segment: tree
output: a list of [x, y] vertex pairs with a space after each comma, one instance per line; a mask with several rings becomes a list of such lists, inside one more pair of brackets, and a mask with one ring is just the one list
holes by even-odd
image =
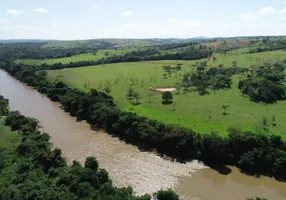
[[156, 193], [155, 194], [155, 198], [158, 200], [179, 200], [179, 196], [173, 191], [169, 189], [170, 190], [161, 190]]
[[132, 100], [134, 97], [134, 89], [131, 87], [129, 87], [127, 91], [127, 95], [126, 95], [129, 100]]
[[95, 157], [87, 157], [85, 163], [85, 168], [88, 168], [92, 170], [97, 171], [98, 169], [98, 162]]
[[135, 92], [133, 96], [135, 98], [137, 106], [139, 103], [140, 105], [139, 99], [140, 101], [141, 97], [139, 93]]
[[237, 61], [233, 61], [232, 63], [232, 67], [237, 67]]
[[276, 119], [275, 114], [272, 118], [272, 126], [276, 127], [277, 123], [276, 125]]
[[106, 86], [104, 89], [104, 90], [108, 95], [111, 91], [111, 90], [109, 86]]
[[223, 111], [223, 115], [227, 115], [229, 113], [226, 112], [229, 107], [229, 105], [222, 105]]
[[163, 91], [162, 98], [163, 103], [166, 102], [164, 103], [168, 103], [172, 102], [173, 98], [173, 96], [171, 92], [169, 91], [165, 91], [164, 93]]

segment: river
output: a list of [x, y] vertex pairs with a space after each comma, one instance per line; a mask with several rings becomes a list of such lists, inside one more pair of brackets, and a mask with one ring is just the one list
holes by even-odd
[[25, 115], [38, 119], [42, 127], [42, 130], [50, 134], [51, 140], [55, 147], [61, 148], [64, 155], [69, 163], [73, 160], [79, 160], [82, 164], [87, 156], [95, 156], [98, 160], [101, 167], [107, 169], [114, 183], [118, 186], [132, 186], [137, 194], [150, 193], [157, 191], [162, 188], [172, 188], [185, 199], [220, 200], [242, 200], [258, 196], [267, 198], [270, 200], [286, 200], [286, 183], [282, 183], [267, 177], [257, 178], [245, 175], [239, 172], [237, 168], [231, 167], [232, 172], [227, 176], [219, 174], [217, 171], [210, 169], [198, 161], [189, 162], [184, 164], [170, 161], [169, 159], [160, 157], [153, 153], [149, 152], [141, 152], [135, 146], [127, 144], [103, 132], [99, 132], [91, 131], [90, 126], [84, 122], [76, 122], [76, 120], [59, 108], [59, 104], [50, 101], [47, 97], [28, 87], [12, 77], [0, 69], [0, 94], [9, 99], [11, 110], [18, 110]]

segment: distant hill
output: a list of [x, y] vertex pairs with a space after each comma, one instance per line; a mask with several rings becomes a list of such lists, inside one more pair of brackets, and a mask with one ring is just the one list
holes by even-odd
[[135, 47], [151, 46], [160, 44], [156, 42], [151, 40], [141, 39], [94, 39], [92, 40], [84, 40], [64, 41], [50, 41], [45, 45], [42, 47], [47, 48], [90, 48], [101, 49], [116, 48]]
[[11, 39], [9, 40], [0, 40], [0, 44], [8, 44], [23, 43], [44, 43], [48, 42], [48, 40], [32, 39]]
[[169, 44], [178, 43], [194, 42], [198, 42], [208, 39], [204, 37], [199, 37], [197, 38], [189, 38], [185, 39], [175, 38], [163, 38], [141, 39], [117, 39], [113, 38], [105, 39], [80, 40], [66, 41], [50, 41], [45, 45], [42, 47], [47, 48], [90, 48], [103, 49], [116, 48], [137, 47], [152, 46]]

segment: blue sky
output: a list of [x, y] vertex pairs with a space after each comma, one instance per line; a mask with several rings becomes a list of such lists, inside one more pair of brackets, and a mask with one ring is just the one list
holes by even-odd
[[108, 38], [156, 38], [176, 37], [185, 38], [201, 36], [213, 37], [224, 36], [273, 35], [286, 35], [286, 0], [241, 0], [237, 1], [225, 0], [146, 0], [142, 1], [130, 0], [17, 0], [1, 0], [0, 5], [0, 39], [64, 39], [68, 40], [75, 39]]

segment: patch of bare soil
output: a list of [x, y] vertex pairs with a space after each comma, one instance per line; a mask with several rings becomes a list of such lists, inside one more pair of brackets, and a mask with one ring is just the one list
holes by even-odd
[[166, 88], [154, 88], [150, 87], [149, 90], [156, 92], [161, 93], [168, 91], [171, 92], [176, 91], [176, 88], [172, 87]]

